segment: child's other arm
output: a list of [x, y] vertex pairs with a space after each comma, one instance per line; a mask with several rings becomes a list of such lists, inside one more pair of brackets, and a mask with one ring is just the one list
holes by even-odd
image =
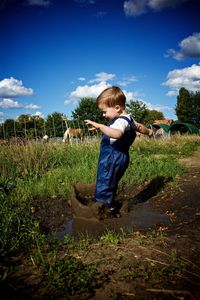
[[153, 135], [153, 133], [152, 129], [150, 129], [146, 127], [142, 124], [141, 123], [137, 123], [136, 126], [136, 131], [137, 131], [143, 134], [151, 136]]

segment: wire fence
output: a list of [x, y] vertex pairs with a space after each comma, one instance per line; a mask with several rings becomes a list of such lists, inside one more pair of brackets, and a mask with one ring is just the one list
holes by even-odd
[[[34, 120], [31, 125], [30, 122], [25, 120], [23, 123], [13, 120], [14, 121], [8, 125], [3, 124], [5, 123], [0, 124], [0, 140], [18, 140], [23, 139], [26, 141], [42, 141], [45, 136], [48, 137], [48, 141], [56, 142], [59, 143], [63, 142], [63, 138], [67, 128], [75, 129], [80, 128], [83, 132], [83, 140], [90, 140], [95, 138], [99, 138], [102, 134], [97, 131], [89, 131], [85, 123], [79, 120], [68, 120], [67, 122], [62, 120], [60, 121], [52, 119], [51, 125], [45, 121], [41, 122]], [[71, 142], [79, 143], [79, 138], [73, 137], [71, 140]]]

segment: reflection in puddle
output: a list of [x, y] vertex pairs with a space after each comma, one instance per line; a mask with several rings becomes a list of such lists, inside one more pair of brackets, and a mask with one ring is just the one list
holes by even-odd
[[68, 220], [63, 231], [57, 232], [56, 235], [59, 238], [63, 238], [67, 234], [71, 235], [76, 238], [83, 234], [87, 234], [88, 238], [97, 238], [103, 234], [106, 230], [111, 230], [117, 233], [124, 232], [130, 232], [134, 230], [143, 230], [159, 224], [162, 225], [166, 225], [169, 221], [169, 216], [161, 214], [157, 212], [153, 211], [148, 201], [147, 202], [138, 204], [134, 206], [133, 210], [119, 218], [108, 219], [106, 220], [100, 221], [89, 219], [79, 218], [75, 218]]

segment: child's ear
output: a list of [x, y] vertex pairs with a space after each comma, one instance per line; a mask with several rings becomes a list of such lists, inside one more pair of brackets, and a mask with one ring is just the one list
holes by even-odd
[[120, 105], [116, 105], [115, 107], [116, 111], [120, 111], [121, 108]]

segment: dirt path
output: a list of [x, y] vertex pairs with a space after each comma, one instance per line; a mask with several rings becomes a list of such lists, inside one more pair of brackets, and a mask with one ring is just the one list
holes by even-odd
[[179, 161], [187, 167], [189, 168], [189, 171], [193, 171], [195, 169], [200, 169], [200, 147], [198, 150], [194, 152], [194, 153], [191, 157], [185, 158], [180, 159]]

